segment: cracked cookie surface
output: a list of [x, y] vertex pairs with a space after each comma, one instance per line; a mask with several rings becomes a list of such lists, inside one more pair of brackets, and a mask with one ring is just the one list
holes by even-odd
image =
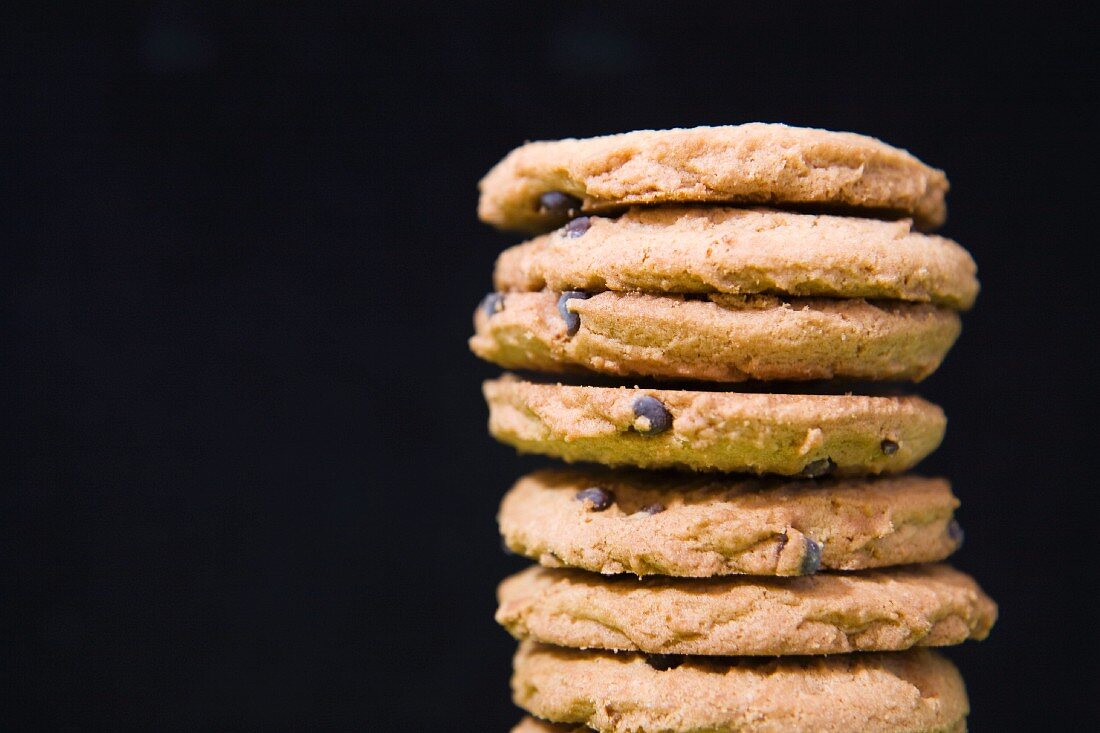
[[[474, 315], [475, 333], [468, 344], [475, 354], [504, 368], [556, 372], [585, 369], [606, 374], [709, 381], [854, 379], [919, 381], [936, 370], [961, 331], [959, 316], [953, 311], [926, 304], [809, 298], [784, 301], [773, 296], [710, 294], [702, 299], [606, 291], [589, 297], [568, 299], [562, 306], [559, 292], [501, 293], [493, 311], [479, 306]], [[562, 307], [577, 317], [567, 322], [561, 314]]]
[[731, 126], [638, 131], [585, 139], [531, 142], [512, 151], [480, 180], [478, 212], [482, 221], [507, 230], [546, 231], [564, 223], [564, 207], [539, 207], [545, 194], [571, 197], [584, 212], [598, 212], [636, 205], [679, 203], [717, 203], [824, 206], [846, 211], [912, 217], [920, 229], [940, 226], [946, 218], [945, 196], [949, 185], [943, 171], [927, 166], [907, 152], [867, 136], [777, 124], [753, 123]]
[[650, 730], [671, 732], [724, 731], [772, 733], [776, 731], [852, 733], [959, 733], [965, 730], [965, 718], [970, 708], [958, 669], [942, 656], [928, 649], [822, 657], [738, 658], [689, 657], [670, 669], [663, 659], [657, 666], [643, 654], [571, 650], [540, 645], [522, 641], [513, 663], [512, 690], [515, 703], [537, 717], [563, 723], [584, 724], [602, 733], [624, 733]]
[[[944, 479], [915, 476], [830, 480], [759, 479], [635, 471], [546, 469], [521, 478], [502, 500], [497, 521], [507, 548], [549, 567], [573, 567], [604, 574], [663, 575], [698, 578], [734, 574], [791, 576], [814, 570], [812, 552], [816, 544], [818, 564], [822, 569], [851, 570], [943, 560], [958, 548], [961, 536], [952, 518], [959, 503]], [[577, 498], [579, 493], [595, 486], [609, 495], [607, 506], [601, 510]]]
[[512, 728], [510, 733], [585, 733], [591, 730], [586, 726], [581, 726], [569, 724], [557, 724], [535, 718], [526, 715], [517, 725]]
[[[908, 469], [940, 445], [947, 422], [940, 408], [918, 397], [872, 397], [849, 395], [764, 394], [633, 388], [591, 387], [533, 383], [507, 375], [484, 383], [483, 392], [490, 409], [489, 430], [495, 438], [524, 452], [548, 455], [571, 461], [590, 461], [606, 465], [809, 476], [897, 473]], [[642, 402], [660, 407], [668, 418], [661, 431], [653, 431], [637, 412]]]
[[917, 646], [946, 646], [986, 637], [996, 618], [996, 606], [971, 577], [946, 565], [934, 564], [840, 574], [820, 573], [813, 576], [781, 579], [752, 577], [693, 579], [605, 577], [582, 571], [532, 567], [503, 581], [499, 588], [496, 620], [515, 637], [559, 646], [666, 654], [719, 655], [808, 655], [847, 653], [861, 651], [898, 651]]
[[596, 292], [605, 290], [668, 293], [776, 294], [789, 296], [888, 299], [935, 304], [964, 311], [973, 304], [979, 289], [976, 264], [964, 248], [946, 238], [914, 233], [908, 220], [890, 222], [861, 218], [803, 214], [776, 210], [673, 206], [653, 208], [632, 208], [616, 219], [594, 216], [585, 218], [582, 229], [574, 224], [505, 250], [497, 259], [493, 282], [498, 291], [581, 290]]

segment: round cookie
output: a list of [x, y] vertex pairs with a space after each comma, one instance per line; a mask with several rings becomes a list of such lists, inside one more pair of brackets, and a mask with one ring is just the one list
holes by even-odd
[[512, 728], [510, 733], [586, 733], [591, 730], [585, 726], [580, 726], [568, 724], [557, 724], [527, 716], [525, 716], [517, 725]]
[[507, 375], [484, 383], [483, 392], [490, 409], [489, 431], [495, 438], [524, 452], [555, 456], [568, 462], [589, 461], [607, 465], [809, 476], [896, 473], [907, 470], [940, 445], [947, 422], [940, 408], [917, 397], [872, 397], [848, 395], [793, 395], [571, 386], [529, 382]]
[[[506, 546], [512, 551], [531, 558], [548, 567], [571, 567], [604, 574], [662, 575], [701, 578], [735, 574], [791, 576], [812, 573], [819, 569], [850, 570], [943, 560], [959, 547], [963, 533], [952, 517], [959, 504], [946, 480], [916, 476], [831, 480], [758, 479], [634, 471], [555, 469], [538, 471], [520, 479], [502, 500], [497, 521]], [[585, 500], [597, 490], [600, 501]]]
[[960, 319], [954, 311], [927, 304], [810, 298], [783, 301], [773, 296], [712, 294], [699, 298], [605, 291], [591, 296], [541, 292], [492, 295], [491, 308], [479, 307], [474, 314], [475, 334], [468, 343], [475, 354], [504, 368], [556, 372], [584, 369], [615, 375], [713, 381], [854, 379], [919, 381], [936, 370], [961, 331]]
[[937, 227], [945, 221], [948, 183], [943, 172], [925, 165], [907, 152], [867, 136], [774, 124], [754, 123], [731, 126], [639, 131], [592, 138], [528, 143], [512, 151], [481, 180], [478, 212], [481, 220], [501, 228], [543, 232], [562, 225], [571, 214], [612, 210], [631, 205], [690, 203], [774, 204], [812, 206], [892, 216], [911, 216], [922, 230]]
[[876, 651], [898, 651], [917, 646], [946, 646], [986, 637], [996, 618], [996, 605], [984, 594], [972, 578], [946, 565], [932, 564], [848, 574], [820, 574], [810, 577], [776, 579], [748, 577], [695, 579], [604, 577], [577, 570], [553, 570], [534, 566], [505, 580], [499, 587], [496, 620], [517, 638], [573, 648], [639, 651], [657, 654], [727, 655], [808, 655]]
[[656, 208], [632, 208], [616, 219], [594, 216], [581, 218], [560, 229], [504, 251], [497, 260], [493, 280], [498, 291], [577, 290], [596, 292], [605, 290], [680, 293], [776, 294], [789, 296], [888, 299], [930, 303], [961, 310], [971, 307], [979, 290], [976, 265], [966, 250], [948, 238], [913, 233], [910, 220], [893, 221], [796, 213], [776, 210], [673, 206]]
[[824, 730], [836, 733], [962, 733], [969, 707], [964, 684], [954, 664], [927, 648], [900, 652], [808, 657], [761, 658], [647, 657], [641, 654], [570, 650], [522, 642], [514, 660], [512, 681], [513, 701], [531, 714], [560, 723], [584, 724], [602, 733], [728, 731], [743, 733], [817, 733]]

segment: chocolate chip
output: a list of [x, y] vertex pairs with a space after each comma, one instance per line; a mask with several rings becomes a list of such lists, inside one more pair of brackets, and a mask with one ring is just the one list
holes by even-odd
[[581, 200], [558, 191], [550, 191], [540, 195], [538, 202], [538, 210], [540, 214], [561, 218], [573, 216], [581, 208]]
[[648, 504], [642, 507], [639, 511], [646, 514], [652, 515], [660, 513], [666, 510], [665, 504], [658, 502], [654, 503]]
[[615, 501], [613, 493], [607, 490], [597, 487], [590, 487], [577, 492], [574, 498], [585, 503], [591, 511], [603, 511], [610, 507]]
[[823, 458], [808, 463], [803, 469], [800, 475], [805, 477], [816, 478], [828, 475], [836, 469], [836, 464], [829, 458]]
[[660, 671], [667, 671], [675, 668], [681, 665], [684, 661], [683, 657], [679, 655], [661, 654], [648, 654], [645, 659], [646, 663], [654, 669]]
[[582, 216], [573, 219], [564, 226], [563, 231], [563, 235], [568, 238], [578, 238], [584, 235], [588, 230], [590, 226], [590, 218], [586, 216]]
[[799, 570], [801, 575], [807, 575], [816, 573], [821, 568], [821, 561], [822, 545], [809, 537], [805, 537], [805, 552]]
[[655, 435], [666, 431], [672, 426], [673, 418], [671, 414], [659, 399], [649, 396], [640, 396], [634, 400], [632, 407], [635, 417], [633, 424], [634, 429], [644, 435]]
[[881, 442], [880, 446], [882, 453], [888, 456], [895, 454], [899, 448], [899, 444], [895, 441], [889, 439], [885, 439]]
[[962, 547], [965, 537], [964, 531], [957, 520], [952, 519], [947, 528], [948, 535], [955, 544], [957, 549]]
[[504, 310], [504, 294], [497, 292], [493, 292], [486, 295], [480, 302], [479, 307], [489, 318], [497, 313]]
[[586, 299], [590, 296], [582, 291], [565, 291], [560, 295], [557, 305], [558, 311], [565, 323], [568, 336], [574, 336], [580, 328], [580, 315], [568, 310], [567, 304], [569, 300], [576, 299], [582, 300]]

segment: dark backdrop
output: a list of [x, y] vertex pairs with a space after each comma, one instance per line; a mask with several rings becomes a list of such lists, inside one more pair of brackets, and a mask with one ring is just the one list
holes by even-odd
[[1093, 462], [1100, 451], [1089, 420], [1094, 318], [1095, 169], [1093, 28], [1049, 4], [1040, 13], [934, 12], [922, 5], [821, 4], [817, 10], [763, 3], [484, 6], [304, 9], [300, 3], [221, 3], [215, 11], [162, 1], [131, 10], [37, 11], [3, 23], [5, 266], [4, 383], [14, 461], [6, 462], [2, 512], [3, 730], [503, 730], [518, 717], [506, 693], [511, 639], [492, 622], [494, 584], [522, 563], [501, 553], [493, 518], [498, 499], [514, 477], [533, 464], [488, 439], [478, 381], [495, 373], [465, 351], [472, 309], [487, 287], [495, 253], [515, 240], [476, 221], [476, 180], [522, 140], [658, 127], [765, 120], [871, 133], [948, 170], [953, 185], [947, 233], [972, 249], [985, 289], [945, 367], [919, 390], [945, 405], [951, 421], [945, 445], [923, 468], [954, 479], [969, 540], [957, 558], [1002, 604], [1002, 619], [989, 641], [952, 650], [969, 683], [976, 731], [1096, 726], [1097, 660]]

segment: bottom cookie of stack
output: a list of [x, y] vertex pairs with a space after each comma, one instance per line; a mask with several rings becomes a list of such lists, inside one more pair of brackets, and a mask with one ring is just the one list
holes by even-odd
[[585, 733], [592, 730], [583, 725], [559, 724], [533, 718], [526, 715], [518, 724], [511, 729], [511, 733]]
[[[523, 641], [515, 657], [512, 687], [515, 703], [540, 719], [566, 724], [585, 725], [603, 733], [706, 731], [823, 731], [875, 733], [952, 733], [964, 730], [969, 707], [963, 682], [956, 668], [942, 656], [929, 650], [813, 657], [753, 658], [721, 657], [666, 658], [633, 653], [565, 649]], [[524, 721], [516, 731], [573, 730], [569, 727], [546, 727], [534, 721]]]

